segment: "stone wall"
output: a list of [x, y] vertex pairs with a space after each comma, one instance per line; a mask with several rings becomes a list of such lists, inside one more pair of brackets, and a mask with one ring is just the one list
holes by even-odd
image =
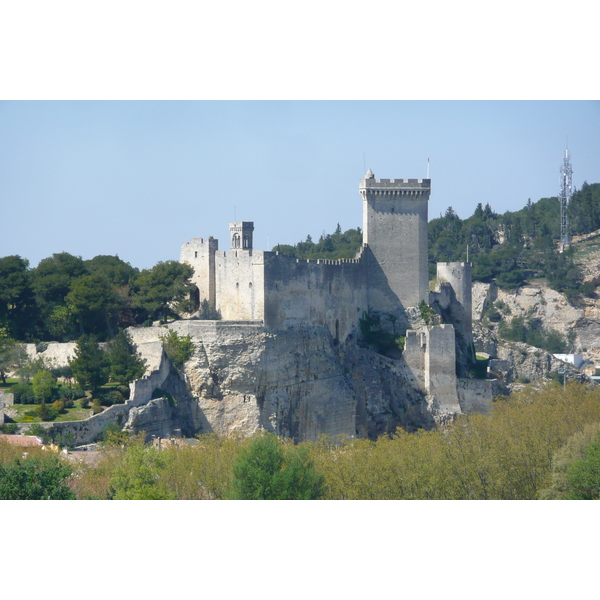
[[192, 281], [197, 287], [199, 291], [199, 300], [208, 300], [211, 308], [215, 309], [215, 253], [218, 249], [218, 240], [211, 236], [206, 241], [202, 238], [194, 238], [182, 245], [180, 255], [180, 262], [184, 262], [190, 264], [194, 269]]
[[355, 329], [359, 318], [368, 307], [368, 280], [365, 262], [360, 258], [335, 261], [325, 260], [297, 260], [275, 253], [265, 253], [265, 326], [280, 330], [307, 324], [327, 327], [334, 339], [343, 341]]
[[494, 397], [501, 393], [501, 384], [497, 380], [489, 379], [482, 380], [476, 379], [466, 379], [462, 378], [457, 380], [457, 390], [460, 407], [463, 413], [471, 413], [488, 414], [492, 405]]
[[216, 306], [224, 320], [264, 320], [265, 288], [264, 252], [251, 250], [230, 250], [226, 252], [218, 251], [215, 255], [215, 272]]

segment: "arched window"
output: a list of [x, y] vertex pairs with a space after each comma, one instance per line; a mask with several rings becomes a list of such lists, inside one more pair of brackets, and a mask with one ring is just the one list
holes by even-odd
[[236, 249], [239, 248], [240, 248], [240, 237], [237, 233], [233, 235], [232, 242], [232, 248]]

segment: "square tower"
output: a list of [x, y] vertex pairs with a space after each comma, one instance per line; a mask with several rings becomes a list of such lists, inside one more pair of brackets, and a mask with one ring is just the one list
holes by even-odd
[[253, 236], [254, 226], [253, 222], [230, 222], [229, 227], [230, 231], [231, 247], [232, 250], [252, 250], [253, 246]]
[[395, 310], [394, 303], [398, 303], [403, 307], [418, 306], [420, 302], [428, 300], [428, 238], [427, 233], [428, 207], [431, 185], [431, 179], [376, 179], [370, 169], [358, 187], [363, 201], [363, 240], [373, 261], [369, 268], [370, 288], [372, 284], [375, 293], [369, 295], [373, 308], [381, 310]]

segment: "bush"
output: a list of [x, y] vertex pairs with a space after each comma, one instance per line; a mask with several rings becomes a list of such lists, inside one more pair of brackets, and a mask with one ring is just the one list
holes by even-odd
[[74, 401], [75, 400], [85, 397], [85, 393], [84, 390], [77, 388], [67, 388], [62, 389], [62, 393], [64, 397]]
[[18, 429], [18, 425], [15, 423], [2, 423], [4, 424], [0, 424], [0, 431], [1, 431], [5, 434], [12, 435], [17, 433]]
[[51, 421], [55, 419], [58, 415], [58, 411], [54, 407], [46, 405], [43, 401], [36, 410], [39, 417], [42, 421]]
[[251, 500], [266, 499], [282, 500], [301, 499], [308, 500], [321, 498], [325, 492], [324, 477], [316, 471], [306, 448], [288, 448], [285, 452], [282, 445], [273, 434], [266, 434], [254, 439], [246, 450], [241, 453], [233, 468], [234, 498]]
[[14, 400], [15, 404], [35, 404], [35, 396], [32, 385], [28, 385], [16, 384], [11, 387], [11, 391], [14, 395]]
[[32, 384], [35, 397], [44, 402], [48, 401], [52, 398], [53, 394], [57, 387], [57, 382], [49, 371], [45, 370], [41, 370], [32, 378]]
[[58, 414], [62, 414], [66, 412], [65, 407], [65, 402], [61, 400], [57, 400], [52, 404], [52, 408], [57, 411]]
[[115, 389], [113, 390], [105, 391], [98, 396], [102, 405], [105, 406], [111, 406], [114, 404], [123, 404], [124, 400], [123, 396], [120, 391]]
[[0, 500], [55, 500], [74, 499], [75, 497], [65, 481], [71, 474], [71, 468], [59, 462], [55, 456], [45, 460], [37, 458], [30, 458], [23, 460], [15, 459], [12, 464], [0, 465]]
[[101, 405], [101, 401], [99, 398], [95, 398], [92, 402], [92, 414], [97, 414], [102, 413], [103, 409]]
[[86, 409], [89, 408], [90, 404], [89, 398], [85, 397], [85, 396], [81, 398], [80, 405], [82, 409]]
[[166, 355], [175, 367], [179, 368], [183, 367], [184, 363], [191, 357], [194, 351], [194, 345], [189, 335], [181, 336], [174, 330], [168, 330], [166, 334], [160, 336], [160, 338], [163, 343]]
[[130, 395], [130, 389], [128, 385], [120, 385], [115, 388], [114, 389], [120, 392], [125, 400], [129, 399]]

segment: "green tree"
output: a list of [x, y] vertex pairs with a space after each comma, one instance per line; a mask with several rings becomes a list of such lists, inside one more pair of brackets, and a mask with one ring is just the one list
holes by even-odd
[[181, 368], [184, 364], [192, 355], [194, 351], [194, 346], [190, 336], [189, 335], [181, 336], [174, 330], [169, 329], [165, 334], [160, 336], [160, 338], [163, 343], [166, 355], [176, 368]]
[[143, 270], [133, 284], [133, 305], [143, 311], [148, 318], [153, 319], [160, 317], [164, 321], [171, 315], [176, 315], [177, 306], [188, 297], [193, 287], [190, 280], [194, 270], [190, 265], [176, 261], [158, 262], [151, 270]]
[[5, 328], [0, 327], [0, 375], [3, 385], [6, 385], [6, 373], [15, 370], [22, 366], [26, 362], [27, 356], [24, 347], [15, 340], [11, 338]]
[[66, 481], [71, 474], [71, 468], [61, 463], [55, 456], [50, 459], [42, 460], [35, 458], [21, 459], [15, 459], [12, 464], [0, 465], [0, 499], [5, 500], [66, 500], [75, 498]]
[[566, 499], [573, 499], [596, 500], [600, 499], [600, 443], [594, 442], [584, 452], [585, 456], [569, 465], [566, 475], [567, 489]]
[[167, 463], [167, 457], [154, 448], [146, 446], [139, 442], [128, 445], [124, 456], [110, 480], [110, 484], [113, 491], [112, 498], [116, 500], [149, 500], [174, 499], [175, 495], [170, 491], [158, 480]]
[[31, 281], [28, 261], [18, 256], [14, 255], [0, 258], [0, 326], [6, 327], [10, 335], [16, 339], [21, 340], [32, 334], [37, 316], [37, 307]]
[[126, 331], [122, 331], [115, 336], [108, 344], [106, 353], [110, 364], [110, 376], [112, 380], [127, 384], [136, 379], [142, 377], [145, 372], [147, 364], [145, 360], [137, 353], [129, 335]]
[[78, 316], [81, 332], [94, 333], [103, 336], [107, 334], [113, 338], [115, 322], [119, 305], [119, 298], [114, 287], [106, 276], [100, 272], [90, 275], [83, 275], [72, 282], [71, 289], [65, 299], [67, 306], [72, 307]]
[[54, 392], [57, 388], [57, 382], [51, 373], [46, 370], [40, 370], [33, 376], [32, 381], [33, 389], [35, 397], [39, 399], [43, 402], [47, 402], [51, 400]]
[[69, 365], [73, 371], [73, 375], [82, 388], [94, 392], [108, 381], [110, 370], [110, 364], [105, 352], [99, 347], [96, 336], [90, 335], [83, 335], [77, 341], [77, 347], [75, 351], [75, 357], [70, 361]]
[[105, 255], [99, 255], [89, 260], [85, 261], [85, 265], [90, 274], [100, 274], [107, 278], [114, 287], [118, 287], [128, 285], [139, 274], [139, 270], [133, 267], [128, 263], [125, 262], [117, 256]]
[[307, 499], [320, 499], [324, 494], [324, 477], [316, 471], [307, 449], [296, 450], [289, 448], [286, 452], [273, 434], [264, 434], [255, 439], [246, 450], [242, 452], [233, 467], [233, 478], [234, 498], [247, 500], [270, 499], [274, 500]]
[[32, 286], [35, 293], [36, 303], [39, 308], [41, 333], [45, 339], [52, 339], [49, 320], [56, 307], [65, 305], [65, 299], [71, 289], [72, 282], [80, 276], [87, 274], [87, 270], [83, 260], [66, 252], [62, 252], [42, 260], [35, 269], [31, 270]]

